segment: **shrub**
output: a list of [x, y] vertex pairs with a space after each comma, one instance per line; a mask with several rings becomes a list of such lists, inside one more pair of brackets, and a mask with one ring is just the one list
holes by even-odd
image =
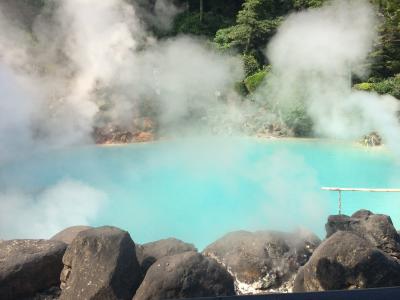
[[246, 78], [244, 81], [246, 87], [249, 92], [252, 93], [258, 88], [265, 78], [267, 74], [267, 69], [264, 69]]
[[311, 136], [313, 131], [313, 123], [311, 119], [307, 113], [304, 105], [296, 105], [296, 107], [284, 114], [283, 118], [287, 126], [293, 131], [294, 135], [300, 137], [304, 137]]
[[357, 83], [354, 87], [359, 90], [368, 91], [374, 91], [380, 94], [388, 94], [400, 99], [400, 74], [398, 74], [394, 77], [391, 77], [384, 80], [373, 82], [366, 82], [358, 84]]
[[373, 89], [373, 84], [368, 82], [365, 82], [361, 83], [354, 85], [354, 88], [358, 90], [365, 91], [372, 91]]
[[246, 77], [250, 76], [254, 74], [259, 71], [260, 67], [260, 66], [257, 60], [253, 55], [249, 54], [244, 54], [243, 57], [243, 63], [245, 74]]

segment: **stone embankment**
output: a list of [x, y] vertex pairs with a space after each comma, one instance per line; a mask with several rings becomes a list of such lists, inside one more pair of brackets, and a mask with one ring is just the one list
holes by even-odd
[[362, 209], [351, 216], [340, 215], [330, 216], [326, 225], [327, 237], [322, 243], [317, 236], [305, 231], [287, 233], [272, 231], [260, 231], [256, 232], [240, 231], [229, 233], [208, 246], [201, 253], [191, 244], [172, 238], [141, 245], [135, 244], [128, 232], [109, 226], [94, 228], [83, 226], [76, 226], [65, 229], [48, 240], [12, 240], [0, 241], [0, 299], [52, 300], [91, 299], [153, 300], [279, 292], [308, 291], [400, 286], [400, 237], [395, 229], [389, 216], [376, 214]]

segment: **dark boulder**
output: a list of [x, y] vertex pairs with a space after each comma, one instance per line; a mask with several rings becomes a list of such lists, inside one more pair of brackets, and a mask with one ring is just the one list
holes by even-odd
[[169, 238], [161, 240], [136, 246], [136, 252], [138, 260], [142, 270], [142, 273], [145, 274], [150, 266], [157, 260], [163, 257], [178, 254], [189, 251], [197, 251], [194, 245], [186, 243], [180, 240], [173, 238]]
[[143, 282], [142, 282], [133, 299], [136, 300], [148, 300], [177, 299], [195, 297], [230, 296], [234, 294], [234, 284], [232, 276], [221, 266], [214, 260], [192, 251], [170, 256], [166, 256], [160, 259], [149, 268]]
[[9, 299], [20, 299], [26, 297], [32, 297], [37, 293], [43, 291], [60, 284], [60, 273], [63, 267], [62, 260], [67, 245], [64, 242], [44, 240], [10, 240], [0, 242], [0, 299], [4, 300]]
[[59, 286], [55, 286], [47, 290], [37, 293], [34, 297], [30, 297], [23, 300], [58, 300], [60, 296], [61, 292], [61, 290]]
[[64, 268], [61, 274], [61, 287], [62, 291], [60, 299], [100, 299], [131, 299], [140, 283], [141, 276], [140, 267], [136, 258], [135, 245], [128, 233], [117, 228], [113, 227], [99, 227], [80, 232], [68, 247], [66, 252], [63, 258]]
[[395, 228], [390, 217], [385, 215], [377, 214], [373, 214], [372, 212], [365, 210], [359, 210], [350, 217], [345, 215], [337, 215], [329, 216], [328, 221], [326, 225], [327, 237], [328, 238], [337, 231], [349, 231], [371, 242], [375, 246], [393, 257], [400, 258], [400, 237]]
[[378, 248], [371, 242], [351, 232], [339, 231], [332, 235], [317, 248], [307, 264], [301, 269], [296, 278], [294, 286], [296, 291], [318, 291], [340, 289], [347, 289], [398, 286], [400, 283], [400, 265], [397, 260]]
[[315, 235], [306, 232], [286, 233], [267, 231], [252, 232], [242, 231], [230, 233], [210, 245], [203, 251], [204, 255], [214, 258], [229, 270], [236, 280], [236, 286], [237, 292], [241, 294], [254, 293], [262, 293], [269, 290], [291, 291], [294, 277], [300, 266], [304, 265], [312, 254], [315, 248], [319, 245], [320, 241]]
[[73, 226], [65, 229], [56, 234], [52, 237], [51, 236], [51, 240], [54, 240], [61, 241], [67, 244], [70, 244], [77, 235], [82, 231], [92, 228], [93, 227], [87, 226]]

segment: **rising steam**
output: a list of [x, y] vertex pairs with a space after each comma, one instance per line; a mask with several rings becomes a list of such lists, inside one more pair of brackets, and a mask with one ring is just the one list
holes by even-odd
[[268, 100], [277, 107], [278, 112], [286, 111], [300, 105], [305, 107], [314, 124], [314, 131], [319, 135], [328, 137], [356, 139], [365, 134], [372, 131], [377, 131], [382, 134], [386, 142], [400, 151], [400, 127], [395, 113], [399, 108], [399, 102], [391, 96], [380, 96], [376, 94], [352, 90], [351, 85], [352, 74], [361, 77], [367, 75], [368, 55], [372, 49], [376, 34], [377, 23], [375, 10], [367, 1], [355, 0], [350, 1], [336, 0], [321, 8], [304, 11], [290, 15], [280, 27], [277, 34], [270, 43], [267, 50], [267, 55], [271, 62], [273, 69], [273, 73], [267, 82]]
[[[143, 105], [154, 104], [162, 134], [183, 134], [198, 135], [200, 127], [209, 129], [217, 122], [241, 122], [244, 116], [236, 104], [239, 96], [233, 90], [234, 83], [243, 79], [243, 70], [239, 59], [216, 52], [204, 41], [183, 36], [158, 41], [149, 31], [149, 27], [168, 28], [173, 18], [182, 8], [175, 7], [170, 0], [157, 0], [154, 12], [149, 12], [145, 1], [101, 0], [49, 0], [44, 8], [34, 20], [31, 31], [21, 20], [12, 17], [7, 6], [0, 4], [0, 166], [39, 150], [92, 143], [93, 128], [109, 123], [127, 129], [132, 127]], [[375, 11], [366, 1], [356, 0], [351, 1], [337, 0], [321, 8], [293, 14], [287, 17], [268, 47], [267, 54], [273, 68], [264, 88], [256, 95], [261, 102], [267, 101], [274, 115], [266, 115], [265, 119], [279, 119], [284, 112], [300, 105], [305, 107], [314, 124], [314, 129], [317, 135], [339, 138], [355, 138], [374, 130], [382, 134], [388, 144], [400, 150], [399, 126], [395, 113], [398, 109], [398, 103], [393, 97], [355, 91], [351, 87], [351, 75], [362, 77], [367, 73], [367, 58], [377, 34], [373, 30], [377, 24]], [[17, 191], [1, 184], [0, 238], [50, 235], [66, 226], [89, 223], [95, 217], [109, 195], [74, 180], [61, 182], [34, 196], [23, 190]], [[269, 219], [286, 217], [275, 210], [285, 211], [291, 196], [287, 193], [289, 185], [296, 191], [297, 199], [304, 203], [301, 213], [310, 223], [319, 221], [327, 208], [312, 191], [318, 188], [316, 176], [301, 159], [284, 153], [275, 155], [265, 162], [255, 174], [263, 174], [267, 168], [269, 181], [264, 184], [266, 197], [274, 198], [274, 211], [266, 210]], [[221, 158], [212, 162], [215, 166], [229, 159], [227, 165], [236, 164], [236, 158], [244, 155], [240, 150], [220, 147]], [[195, 149], [189, 147], [188, 169], [199, 164], [198, 158], [205, 155], [201, 144]], [[290, 178], [286, 177], [294, 165], [296, 170]], [[258, 107], [249, 104], [249, 111], [257, 111]], [[253, 174], [245, 174], [250, 180], [257, 181]], [[194, 125], [192, 115], [200, 114]], [[21, 216], [21, 222], [15, 222], [15, 215]], [[215, 157], [214, 150], [209, 156]]]

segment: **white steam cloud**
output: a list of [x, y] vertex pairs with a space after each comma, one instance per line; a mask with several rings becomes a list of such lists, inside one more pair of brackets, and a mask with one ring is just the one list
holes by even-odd
[[[17, 20], [12, 19], [0, 2], [0, 164], [38, 150], [92, 142], [91, 135], [94, 128], [108, 123], [128, 129], [133, 127], [143, 105], [153, 105], [161, 128], [170, 132], [186, 130], [193, 134], [193, 129], [227, 119], [239, 123], [243, 117], [235, 105], [238, 96], [232, 91], [233, 84], [241, 79], [243, 74], [241, 63], [238, 59], [215, 52], [203, 41], [187, 37], [180, 37], [159, 41], [146, 30], [146, 23], [159, 28], [170, 27], [172, 18], [180, 9], [173, 6], [170, 0], [157, 0], [153, 11], [146, 11], [144, 0], [134, 4], [121, 0], [51, 0], [35, 20], [32, 30], [28, 30]], [[287, 18], [268, 47], [267, 54], [273, 66], [273, 73], [268, 79], [265, 97], [281, 112], [299, 104], [304, 105], [313, 120], [317, 134], [333, 137], [356, 138], [373, 130], [380, 132], [387, 142], [400, 149], [399, 127], [395, 114], [398, 103], [392, 97], [353, 91], [350, 84], [351, 73], [362, 77], [366, 72], [365, 63], [376, 36], [372, 29], [376, 26], [375, 13], [367, 1], [355, 0], [351, 1], [337, 0], [322, 8], [293, 14]], [[79, 182], [65, 180], [35, 196], [19, 191], [0, 190], [0, 238], [31, 237], [45, 237], [69, 225], [86, 224], [96, 216], [106, 199], [105, 194]], [[292, 203], [293, 195], [288, 193], [288, 186], [294, 190], [303, 204], [301, 215], [316, 223], [326, 209], [316, 194], [309, 192], [318, 189], [314, 174], [302, 161], [282, 154], [260, 163], [260, 167], [273, 171], [265, 187], [267, 195], [274, 199], [273, 210], [267, 212], [269, 218], [286, 217], [276, 211], [286, 212], [286, 207]], [[202, 148], [198, 147], [195, 157], [189, 161], [194, 161], [203, 155]], [[199, 121], [205, 124], [192, 124], [195, 114], [200, 114]], [[292, 167], [297, 170], [291, 178], [285, 178]]]
[[85, 225], [91, 223], [101, 208], [106, 202], [107, 198], [106, 194], [91, 187], [76, 181], [70, 180], [64, 180], [51, 187], [34, 197], [17, 191], [10, 191], [0, 192], [1, 213], [0, 214], [0, 239], [25, 238], [48, 238], [64, 228], [74, 225], [81, 224]]
[[[175, 124], [186, 120], [195, 112], [205, 113], [218, 102], [223, 94], [225, 98], [236, 98], [232, 93], [233, 84], [242, 77], [242, 68], [240, 60], [216, 53], [204, 43], [189, 37], [172, 39], [159, 42], [145, 29], [145, 25], [135, 12], [135, 8], [144, 11], [139, 4], [132, 5], [122, 0], [67, 0], [63, 1], [48, 1], [42, 12], [34, 21], [32, 31], [27, 31], [15, 20], [8, 18], [6, 6], [0, 5], [1, 22], [0, 33], [0, 67], [9, 69], [10, 79], [18, 84], [14, 89], [16, 94], [8, 93], [8, 97], [0, 100], [9, 103], [13, 98], [20, 97], [16, 91], [30, 89], [24, 96], [32, 109], [16, 107], [13, 115], [0, 112], [1, 119], [11, 123], [21, 115], [30, 122], [26, 134], [45, 145], [63, 146], [90, 142], [93, 128], [109, 123], [130, 130], [133, 126], [142, 106], [154, 106], [161, 128], [176, 128]], [[166, 23], [179, 9], [172, 13], [172, 1], [156, 1], [152, 17], [147, 17]], [[165, 12], [165, 20], [156, 16]], [[8, 145], [15, 142], [12, 138], [7, 140]], [[12, 77], [24, 78], [17, 82]], [[10, 129], [2, 126], [1, 131]]]
[[357, 0], [348, 1], [342, 0], [335, 0], [318, 9], [312, 9], [290, 15], [279, 28], [277, 34], [272, 40], [267, 49], [267, 55], [273, 67], [273, 73], [267, 82], [269, 99], [281, 112], [300, 105], [305, 106], [308, 113], [313, 121], [316, 134], [329, 137], [357, 139], [364, 134], [377, 130], [388, 144], [400, 151], [400, 129], [395, 112], [399, 109], [399, 102], [391, 96], [380, 96], [374, 93], [367, 93], [351, 89], [351, 78], [352, 74], [362, 77], [366, 74], [367, 56], [372, 49], [376, 34], [377, 23], [375, 10], [367, 1]]
[[[230, 110], [229, 105], [221, 104], [221, 100], [235, 99], [235, 95], [231, 93], [233, 83], [242, 77], [241, 61], [216, 53], [204, 43], [192, 38], [182, 37], [158, 42], [145, 28], [149, 25], [157, 27], [170, 27], [173, 16], [182, 9], [173, 6], [170, 0], [157, 0], [153, 11], [145, 11], [146, 6], [121, 0], [49, 0], [41, 12], [32, 21], [32, 28], [10, 13], [13, 3], [0, 3], [0, 167], [10, 161], [14, 161], [36, 152], [74, 145], [92, 143], [92, 133], [95, 127], [110, 123], [129, 130], [134, 124], [142, 105], [154, 105], [161, 128], [173, 131], [180, 127], [189, 132], [199, 124], [191, 125], [189, 121], [192, 114], [215, 110], [220, 116]], [[27, 194], [24, 189], [8, 191], [6, 186], [0, 191], [1, 215], [0, 228], [1, 238], [22, 237], [43, 237], [68, 225], [88, 223], [99, 212], [104, 194], [78, 182], [63, 182], [38, 195]], [[208, 121], [206, 117], [203, 121], [208, 127]], [[17, 215], [20, 222], [14, 222]], [[143, 13], [140, 18], [137, 13]]]

